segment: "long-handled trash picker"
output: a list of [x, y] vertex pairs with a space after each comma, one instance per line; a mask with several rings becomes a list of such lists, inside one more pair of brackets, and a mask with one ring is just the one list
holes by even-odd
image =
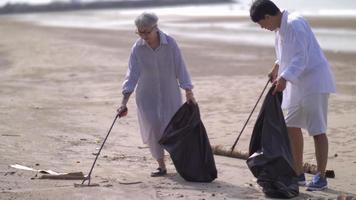
[[238, 136], [233, 145], [231, 149], [230, 154], [232, 154], [236, 145], [246, 126], [250, 119], [250, 118], [258, 104], [268, 85], [271, 79], [268, 79], [268, 80], [256, 103], [253, 108], [244, 125]]
[[[242, 159], [247, 160], [249, 157], [249, 152], [239, 151], [238, 150], [234, 151], [234, 149], [236, 145], [250, 118], [259, 102], [267, 87], [270, 81], [269, 79], [265, 86], [256, 103], [251, 112], [242, 129], [236, 140], [231, 148], [226, 148], [222, 145], [218, 145], [212, 146], [213, 153], [216, 155], [226, 156], [229, 157]], [[305, 173], [316, 174], [318, 173], [316, 165], [305, 162], [303, 165], [304, 171]], [[335, 174], [334, 170], [330, 169], [326, 170], [326, 177], [331, 178], [335, 178]]]
[[[82, 182], [81, 184], [74, 184], [75, 187], [92, 186], [99, 186], [99, 184], [90, 184], [91, 182], [91, 175], [96, 162], [105, 143], [115, 123], [117, 119], [118, 118], [120, 117], [119, 114], [117, 114], [114, 119], [110, 128], [101, 146], [92, 165], [89, 173]], [[85, 181], [88, 181], [88, 185], [84, 184]]]

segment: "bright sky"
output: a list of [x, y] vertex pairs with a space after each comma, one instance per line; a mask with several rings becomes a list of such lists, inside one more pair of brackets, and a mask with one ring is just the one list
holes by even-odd
[[[53, 0], [0, 0], [0, 6], [4, 5], [8, 2], [13, 3], [24, 3], [39, 4], [48, 3], [52, 1]], [[57, 1], [69, 1], [67, 0], [54, 0]]]

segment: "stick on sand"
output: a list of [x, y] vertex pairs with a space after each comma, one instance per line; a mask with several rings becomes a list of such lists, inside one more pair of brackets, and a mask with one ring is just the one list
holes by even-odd
[[[227, 148], [221, 145], [214, 145], [216, 146], [211, 146], [214, 154], [217, 155], [235, 158], [244, 159], [242, 160], [247, 160], [249, 156], [248, 152], [244, 152], [236, 150], [232, 151], [231, 150], [230, 148]], [[305, 173], [314, 174], [314, 175], [318, 172], [317, 170], [317, 166], [313, 164], [308, 163], [304, 163], [304, 171]], [[326, 177], [331, 178], [335, 178], [335, 175], [334, 170], [326, 170]]]

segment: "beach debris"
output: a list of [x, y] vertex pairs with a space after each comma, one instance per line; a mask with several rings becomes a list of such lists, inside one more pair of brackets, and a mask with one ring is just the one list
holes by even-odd
[[340, 194], [337, 198], [337, 200], [356, 200], [356, 196], [344, 195], [343, 193], [341, 196]]
[[[314, 174], [318, 173], [317, 166], [315, 164], [305, 163], [303, 164], [304, 172], [307, 173]], [[325, 175], [328, 178], [335, 178], [335, 174], [334, 170], [326, 170]]]
[[12, 171], [11, 172], [7, 172], [3, 175], [5, 176], [9, 175], [13, 175], [17, 172]]
[[93, 187], [100, 186], [100, 185], [96, 183], [86, 184], [82, 184], [74, 183], [74, 187]]
[[40, 170], [28, 167], [23, 165], [15, 164], [14, 165], [10, 165], [10, 167], [22, 170], [33, 171], [46, 174], [58, 175], [60, 173], [55, 172], [51, 170]]
[[16, 137], [20, 137], [20, 135], [16, 134], [2, 134], [2, 136]]
[[236, 150], [232, 151], [230, 151], [232, 150], [221, 145], [214, 145], [216, 146], [212, 146], [212, 150], [215, 155], [219, 155], [224, 156], [236, 158], [247, 160], [248, 156], [249, 158], [248, 152], [244, 152]]
[[121, 184], [126, 185], [139, 184], [143, 182], [141, 181], [130, 181], [132, 182], [128, 181], [117, 181]]
[[[54, 179], [71, 180], [81, 180], [85, 179], [83, 172], [79, 172], [61, 173], [50, 170], [40, 170], [25, 166], [24, 165], [14, 164], [15, 165], [10, 165], [10, 167], [22, 170], [32, 171], [37, 172], [42, 174], [44, 174], [38, 177], [40, 179]], [[37, 166], [40, 164], [36, 164]]]
[[103, 187], [113, 187], [113, 185], [111, 184], [105, 184], [107, 185], [103, 185]]
[[[139, 184], [143, 182], [141, 181], [136, 179], [134, 182], [132, 179], [132, 177], [122, 177], [119, 181], [118, 179], [119, 184], [126, 185]], [[127, 180], [130, 179], [132, 180]]]
[[85, 178], [84, 174], [82, 173], [84, 172], [72, 172], [70, 173], [62, 173], [57, 175], [45, 174], [39, 177], [39, 179], [55, 179], [60, 180], [58, 179], [63, 180], [84, 180]]
[[[214, 145], [216, 146], [212, 146], [213, 153], [216, 155], [225, 156], [229, 157], [242, 159], [247, 160], [249, 156], [248, 153], [249, 152], [244, 152], [236, 150], [232, 151], [231, 150], [230, 148], [227, 148], [221, 145]], [[316, 174], [317, 172], [317, 166], [313, 164], [308, 163], [304, 163], [303, 167], [305, 173]], [[335, 178], [335, 174], [334, 170], [326, 170], [326, 174], [325, 174], [327, 178]]]

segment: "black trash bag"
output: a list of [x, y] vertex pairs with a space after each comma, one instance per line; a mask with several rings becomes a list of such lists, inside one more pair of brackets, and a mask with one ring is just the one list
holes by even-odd
[[263, 192], [269, 197], [276, 198], [292, 198], [298, 196], [299, 194], [298, 178], [293, 168], [293, 157], [291, 151], [287, 129], [281, 107], [282, 93], [277, 93], [272, 96], [273, 86], [266, 96], [254, 127], [250, 142], [249, 151], [249, 157], [247, 161], [247, 165], [253, 174], [257, 179], [257, 183], [263, 188]]
[[159, 142], [169, 153], [177, 171], [186, 181], [199, 182], [211, 182], [218, 176], [212, 151], [206, 131], [201, 119], [198, 105], [184, 103], [175, 114], [167, 126]]

